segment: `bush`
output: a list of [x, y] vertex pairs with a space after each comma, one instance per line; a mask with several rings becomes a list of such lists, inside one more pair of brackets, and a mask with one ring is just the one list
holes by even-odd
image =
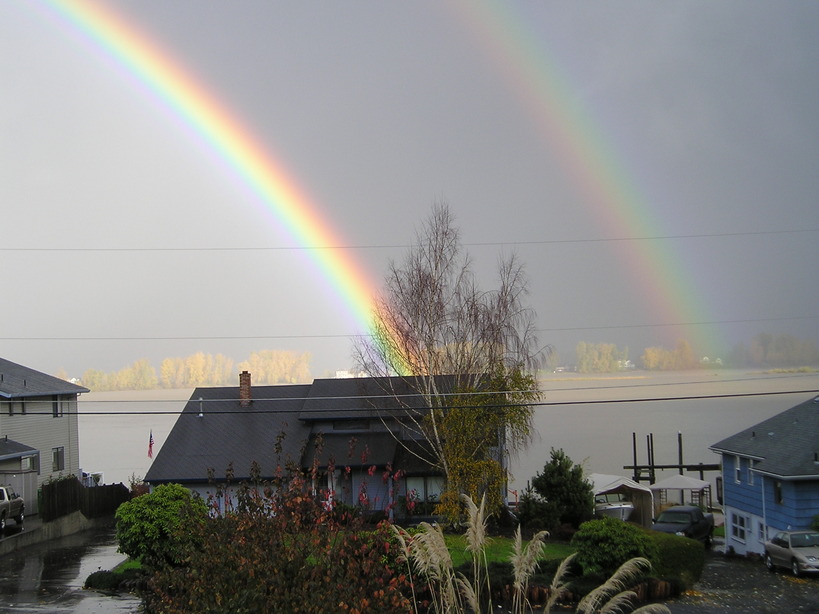
[[406, 565], [398, 565], [399, 550], [392, 533], [385, 524], [363, 531], [361, 516], [337, 515], [326, 503], [326, 493], [313, 492], [310, 482], [297, 475], [275, 487], [268, 483], [240, 484], [235, 495], [238, 503], [233, 511], [209, 518], [191, 529], [198, 545], [182, 567], [165, 567], [154, 574], [144, 595], [147, 610], [168, 614], [240, 612], [288, 612], [315, 613], [333, 611], [394, 613], [409, 611], [411, 589], [405, 575]]
[[612, 518], [603, 518], [583, 523], [572, 539], [572, 544], [577, 550], [576, 562], [581, 566], [584, 575], [611, 576], [624, 562], [636, 557], [643, 557], [652, 562], [657, 561], [657, 547], [648, 535], [635, 525]]
[[86, 580], [83, 588], [88, 589], [104, 591], [116, 591], [118, 588], [122, 579], [121, 574], [106, 570], [99, 570], [92, 573]]
[[123, 590], [128, 590], [132, 587], [139, 584], [143, 578], [143, 571], [139, 568], [121, 566], [116, 569], [111, 571], [105, 570], [99, 570], [89, 575], [82, 588], [107, 592], [115, 592]]
[[120, 505], [115, 514], [116, 522], [116, 534], [120, 551], [132, 558], [141, 560], [144, 565], [151, 568], [182, 564], [192, 547], [189, 529], [207, 517], [207, 507], [203, 501], [181, 485], [175, 484], [159, 485], [152, 493], [140, 496]]
[[695, 540], [679, 536], [653, 531], [647, 532], [656, 549], [657, 558], [653, 560], [653, 572], [656, 577], [668, 580], [684, 589], [691, 588], [701, 576], [705, 563], [705, 549], [702, 543]]

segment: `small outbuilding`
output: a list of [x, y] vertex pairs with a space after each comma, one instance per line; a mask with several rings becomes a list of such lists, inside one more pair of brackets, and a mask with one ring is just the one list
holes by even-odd
[[[595, 516], [616, 516], [647, 528], [651, 527], [653, 519], [653, 494], [651, 489], [626, 477], [606, 474], [593, 473], [587, 477], [592, 484], [595, 500]], [[620, 510], [628, 510], [631, 503], [631, 512], [624, 517], [620, 514]]]

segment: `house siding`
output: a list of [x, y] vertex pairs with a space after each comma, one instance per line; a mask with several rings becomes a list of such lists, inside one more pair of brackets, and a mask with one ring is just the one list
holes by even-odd
[[[762, 485], [759, 476], [754, 476], [754, 484], [749, 484], [749, 459], [725, 454], [723, 458], [723, 479], [724, 501], [737, 509], [741, 509], [752, 515], [761, 516], [763, 512], [761, 499], [762, 491]], [[737, 460], [740, 464], [740, 482], [736, 481], [736, 472]]]
[[[25, 413], [20, 412], [16, 402], [14, 415], [8, 415], [7, 406], [4, 406], [5, 412], [0, 419], [0, 433], [12, 440], [17, 441], [40, 451], [40, 469], [37, 484], [38, 489], [45, 482], [62, 476], [73, 475], [78, 476], [80, 472], [77, 403], [76, 396], [62, 397], [60, 407], [62, 415], [53, 417], [53, 396], [28, 398], [25, 401]], [[60, 471], [52, 471], [52, 452], [53, 448], [64, 448], [64, 469]]]
[[[760, 476], [760, 480], [764, 480], [764, 508], [767, 525], [778, 530], [802, 529], [809, 528], [813, 519], [819, 512], [819, 481], [792, 481], [782, 480], [769, 476]], [[777, 501], [777, 482], [781, 484], [782, 501]]]

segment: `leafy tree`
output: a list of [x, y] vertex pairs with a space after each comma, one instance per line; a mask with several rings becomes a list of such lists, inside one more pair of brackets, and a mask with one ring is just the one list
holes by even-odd
[[521, 501], [521, 521], [534, 526], [551, 529], [563, 524], [568, 524], [576, 528], [592, 517], [594, 504], [592, 485], [584, 476], [582, 466], [573, 463], [563, 450], [551, 448], [551, 459], [531, 481], [531, 486], [523, 495]]
[[620, 362], [627, 359], [627, 349], [620, 351], [615, 344], [607, 343], [599, 343], [595, 344], [584, 342], [579, 342], [576, 348], [577, 360], [577, 371], [584, 373], [601, 373], [618, 371]]
[[513, 257], [500, 262], [497, 291], [483, 291], [477, 285], [469, 256], [463, 252], [452, 214], [445, 204], [437, 204], [402, 263], [390, 262], [383, 295], [376, 298], [373, 338], [364, 339], [355, 347], [358, 366], [372, 376], [399, 376], [424, 397], [428, 412], [408, 408], [394, 391], [387, 390], [406, 411], [403, 428], [427, 444], [407, 450], [443, 473], [447, 484], [445, 498], [451, 507], [458, 507], [461, 492], [478, 499], [485, 491], [492, 507], [497, 506], [505, 487], [506, 470], [502, 459], [504, 447], [517, 451], [527, 443], [531, 430], [531, 403], [541, 395], [534, 374], [541, 356], [534, 333], [534, 312], [523, 303], [528, 288], [522, 265]]
[[688, 341], [682, 339], [677, 341], [675, 349], [671, 351], [661, 347], [650, 347], [645, 349], [642, 358], [643, 367], [649, 370], [685, 370], [699, 367], [699, 363]]
[[120, 505], [116, 512], [116, 534], [120, 551], [135, 559], [139, 559], [149, 568], [180, 565], [191, 552], [191, 544], [190, 532], [207, 517], [207, 507], [203, 501], [181, 485], [175, 484], [158, 485], [151, 493], [140, 496]]

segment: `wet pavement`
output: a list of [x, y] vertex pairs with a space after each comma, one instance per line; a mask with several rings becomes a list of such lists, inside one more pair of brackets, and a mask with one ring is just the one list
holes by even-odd
[[700, 580], [693, 589], [680, 597], [665, 603], [673, 614], [777, 614], [786, 612], [816, 614], [819, 610], [819, 576], [807, 577], [794, 577], [786, 570], [768, 571], [761, 560], [741, 557], [726, 557], [720, 548], [716, 548], [706, 553], [706, 565]]
[[[0, 613], [29, 614], [134, 614], [140, 612], [141, 601], [133, 595], [110, 596], [81, 588], [87, 577], [96, 570], [111, 570], [125, 560], [125, 556], [116, 552], [117, 547], [112, 526], [79, 533], [52, 541], [28, 546], [0, 557]], [[16, 529], [12, 524], [5, 539], [13, 539]]]

